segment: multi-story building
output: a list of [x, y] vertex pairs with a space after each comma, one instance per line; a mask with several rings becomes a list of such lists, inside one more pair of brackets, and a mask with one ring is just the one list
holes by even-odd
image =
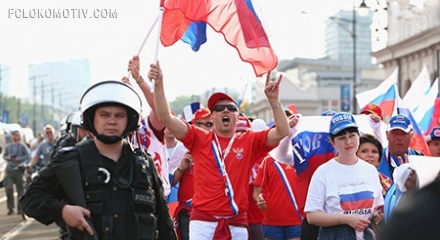
[[[83, 93], [91, 85], [90, 72], [90, 62], [86, 60], [72, 60], [65, 62], [45, 62], [41, 64], [29, 66], [29, 96], [30, 100], [35, 99], [39, 104], [42, 100], [45, 105], [52, 105], [54, 100], [56, 106], [71, 111], [78, 110], [79, 101]], [[54, 99], [52, 99], [52, 92], [54, 95]]]
[[41, 109], [34, 109], [35, 116], [43, 116], [42, 111], [46, 112], [45, 108], [52, 111], [50, 118], [45, 114], [43, 121], [38, 122], [35, 127], [40, 128], [45, 124], [50, 123], [57, 125], [60, 123], [51, 121], [58, 121], [70, 113], [79, 109], [79, 105], [80, 99], [85, 90], [91, 85], [90, 72], [90, 64], [88, 59], [81, 60], [71, 60], [64, 62], [45, 62], [41, 64], [33, 65], [29, 65], [29, 80], [28, 84], [29, 88], [27, 98], [31, 102], [36, 103], [41, 106]]
[[423, 7], [418, 7], [411, 5], [409, 0], [398, 0], [390, 2], [388, 9], [388, 40], [387, 45], [384, 49], [371, 53], [377, 59], [377, 63], [381, 65], [388, 76], [396, 69], [399, 69], [398, 79], [399, 95], [403, 97], [417, 77], [424, 65], [426, 65], [432, 82], [439, 76], [440, 60], [440, 0], [425, 0]]
[[[340, 11], [326, 21], [325, 37], [326, 43], [326, 58], [316, 59], [295, 58], [291, 60], [280, 61], [274, 74], [283, 74], [283, 81], [281, 85], [280, 99], [283, 105], [295, 104], [297, 111], [304, 115], [320, 115], [323, 111], [329, 110], [353, 112], [352, 97], [355, 91], [360, 92], [374, 88], [386, 77], [381, 69], [372, 63], [371, 51], [372, 47], [372, 36], [370, 28], [373, 14], [369, 12], [367, 16], [359, 16], [356, 11], [356, 19], [353, 21], [353, 11]], [[259, 118], [269, 121], [271, 116], [271, 110], [267, 102], [263, 97], [255, 95], [252, 106], [250, 106], [251, 114]], [[354, 60], [354, 47], [353, 24], [356, 24], [356, 52]], [[264, 83], [258, 82], [254, 84], [254, 89], [259, 89], [263, 87]], [[356, 81], [356, 91], [352, 88]], [[360, 110], [358, 105], [356, 112]]]

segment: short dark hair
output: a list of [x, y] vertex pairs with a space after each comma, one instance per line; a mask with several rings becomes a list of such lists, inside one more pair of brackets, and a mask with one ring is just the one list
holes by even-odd
[[359, 146], [360, 146], [364, 143], [371, 143], [377, 147], [379, 154], [379, 162], [381, 161], [382, 157], [383, 148], [381, 143], [375, 136], [371, 134], [365, 133], [360, 138], [360, 142]]
[[332, 140], [333, 142], [336, 137], [344, 135], [348, 133], [357, 133], [359, 136], [359, 131], [357, 127], [350, 127], [346, 128], [342, 130], [336, 134], [335, 135], [330, 133], [329, 132], [331, 140]]

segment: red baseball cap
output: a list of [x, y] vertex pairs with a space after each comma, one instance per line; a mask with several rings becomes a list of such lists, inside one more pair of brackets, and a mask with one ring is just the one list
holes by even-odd
[[216, 102], [218, 102], [220, 100], [224, 100], [222, 99], [233, 101], [235, 105], [237, 105], [234, 99], [228, 95], [224, 93], [220, 92], [215, 92], [217, 93], [212, 94], [209, 98], [207, 102], [208, 107], [211, 112], [212, 112], [214, 106]]
[[360, 114], [373, 114], [380, 117], [383, 120], [382, 110], [381, 110], [380, 106], [379, 106], [375, 104], [368, 104], [361, 110]]
[[201, 108], [197, 110], [196, 110], [193, 115], [191, 123], [194, 124], [198, 121], [197, 120], [208, 117], [211, 113], [209, 109], [205, 108]]

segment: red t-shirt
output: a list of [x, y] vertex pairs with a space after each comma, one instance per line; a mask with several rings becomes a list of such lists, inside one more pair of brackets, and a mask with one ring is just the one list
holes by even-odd
[[[255, 186], [259, 186], [263, 188], [265, 192], [266, 207], [263, 223], [264, 225], [279, 226], [286, 226], [301, 225], [302, 221], [295, 209], [280, 173], [274, 164], [275, 160], [271, 157], [268, 157], [263, 160], [254, 183]], [[296, 172], [293, 166], [278, 162], [277, 162], [282, 168], [294, 195], [295, 196], [298, 191], [296, 183]], [[301, 213], [303, 217], [305, 213]]]
[[252, 173], [250, 179], [249, 189], [248, 194], [249, 204], [247, 213], [248, 221], [249, 224], [262, 224], [264, 216], [264, 212], [263, 211], [259, 209], [257, 205], [253, 199], [253, 195], [254, 187], [253, 182], [255, 179], [258, 172], [259, 167], [261, 163], [264, 158], [261, 158], [257, 160], [252, 169]]
[[[228, 197], [225, 193], [225, 182], [218, 168], [217, 163], [214, 157], [212, 142], [217, 146], [214, 133], [205, 131], [188, 124], [189, 131], [183, 139], [179, 139], [192, 154], [194, 163], [194, 184], [193, 207], [214, 216], [231, 216], [234, 214]], [[248, 206], [248, 192], [249, 180], [251, 169], [257, 159], [265, 155], [276, 146], [268, 147], [265, 142], [267, 134], [269, 130], [254, 133], [250, 131], [236, 137], [225, 160], [226, 171], [229, 177], [234, 193], [234, 200], [237, 205], [239, 213], [247, 210]], [[230, 141], [230, 138], [217, 137], [222, 151], [226, 149]]]
[[194, 191], [193, 188], [193, 181], [193, 166], [189, 166], [191, 167], [186, 172], [182, 173], [182, 175], [179, 182], [178, 201], [182, 203], [184, 203], [191, 199], [192, 199]]

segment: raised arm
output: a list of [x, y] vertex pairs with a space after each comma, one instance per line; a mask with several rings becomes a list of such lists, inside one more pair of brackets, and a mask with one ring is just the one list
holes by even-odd
[[269, 147], [279, 143], [281, 139], [288, 135], [289, 131], [289, 127], [287, 119], [282, 105], [279, 99], [279, 86], [282, 79], [282, 75], [280, 75], [277, 81], [270, 81], [270, 70], [267, 74], [266, 82], [264, 91], [269, 102], [274, 117], [275, 127], [270, 130], [266, 138], [266, 143]]
[[188, 132], [188, 126], [183, 122], [179, 119], [171, 114], [170, 108], [164, 92], [163, 77], [162, 71], [160, 67], [159, 62], [156, 64], [150, 64], [150, 70], [148, 74], [149, 81], [155, 80], [154, 91], [154, 100], [156, 112], [158, 118], [170, 131], [177, 139], [181, 139], [185, 137]]
[[[140, 63], [139, 56], [134, 56], [129, 62], [128, 68], [127, 70], [131, 72], [132, 77], [133, 77], [143, 93], [147, 102], [149, 105], [151, 109], [149, 116], [149, 120], [152, 125], [153, 128], [157, 130], [162, 130], [164, 129], [164, 125], [159, 120], [156, 113], [155, 108], [154, 99], [154, 95], [151, 90], [150, 84], [144, 80], [140, 74]], [[124, 77], [123, 80], [125, 83], [130, 84], [128, 78]]]
[[270, 152], [269, 153], [270, 157], [271, 156], [278, 161], [292, 166], [294, 165], [292, 139], [298, 130], [297, 125], [299, 121], [300, 116], [298, 115], [292, 115], [289, 119], [288, 123], [289, 123], [290, 130], [289, 128], [289, 134], [281, 140], [278, 146]]

